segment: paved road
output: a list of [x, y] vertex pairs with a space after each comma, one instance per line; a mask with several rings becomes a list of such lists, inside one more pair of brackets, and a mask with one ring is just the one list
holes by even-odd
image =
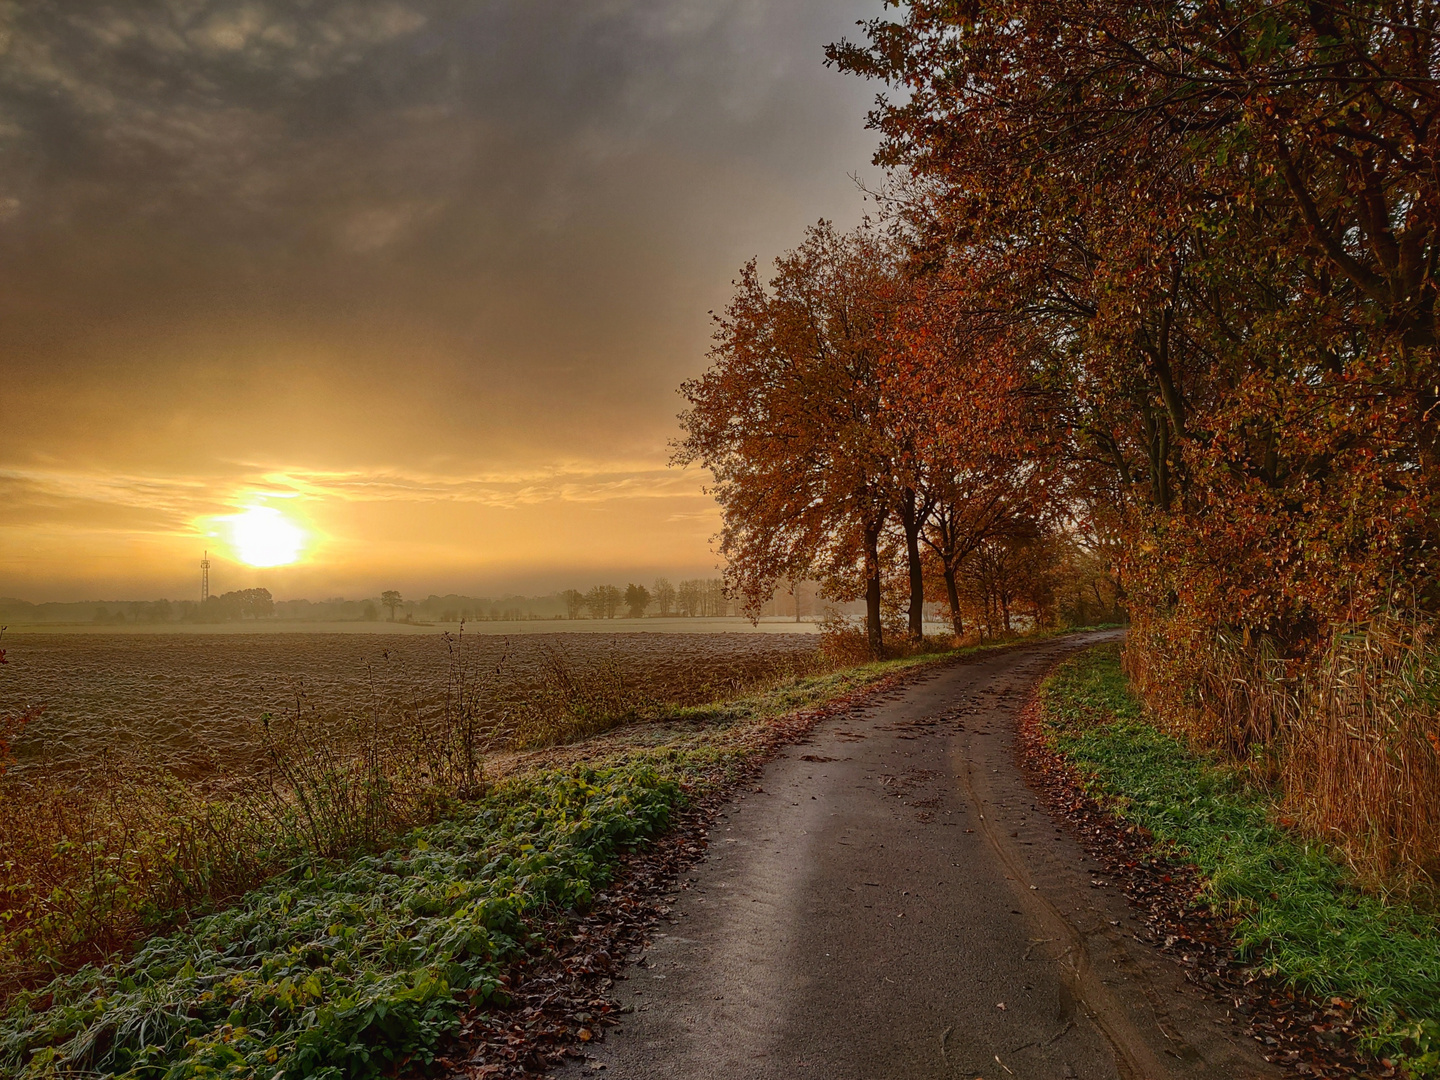
[[707, 857], [692, 873], [673, 908], [673, 920], [617, 993], [635, 1011], [565, 1077], [588, 1075], [689, 1080], [814, 1077], [829, 1080], [1010, 1080], [1278, 1077], [1218, 1006], [1183, 980], [1176, 966], [1132, 938], [1136, 923], [1117, 888], [1092, 886], [1099, 871], [1041, 809], [1014, 762], [1014, 721], [1036, 678], [1077, 641], [1063, 638], [949, 667], [821, 726], [805, 743], [789, 748], [715, 824]]

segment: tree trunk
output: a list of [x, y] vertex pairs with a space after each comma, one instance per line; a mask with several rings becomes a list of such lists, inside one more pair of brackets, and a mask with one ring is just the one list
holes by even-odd
[[923, 622], [924, 586], [919, 544], [919, 534], [923, 523], [916, 502], [915, 491], [906, 489], [900, 501], [900, 514], [905, 535], [909, 580], [908, 634], [913, 641], [923, 640]]
[[951, 614], [953, 630], [957, 638], [963, 636], [963, 625], [959, 605], [957, 582], [954, 568], [946, 563], [944, 570], [944, 577]]
[[878, 540], [883, 522], [866, 523], [864, 528], [866, 595], [866, 624], [867, 636], [872, 656], [876, 659], [883, 659], [883, 638], [881, 624], [881, 588], [878, 549]]

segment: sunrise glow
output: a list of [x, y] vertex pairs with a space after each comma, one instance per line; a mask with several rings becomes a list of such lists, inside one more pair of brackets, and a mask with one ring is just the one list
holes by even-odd
[[306, 531], [276, 508], [260, 505], [255, 505], [228, 519], [229, 538], [237, 558], [242, 562], [253, 567], [274, 567], [292, 564], [299, 561], [307, 540]]

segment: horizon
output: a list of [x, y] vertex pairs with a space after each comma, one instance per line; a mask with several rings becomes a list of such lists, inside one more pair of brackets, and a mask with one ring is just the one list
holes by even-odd
[[[442, 592], [434, 590], [417, 590], [411, 593], [400, 590], [405, 605], [451, 600], [492, 603], [510, 600], [553, 600], [572, 587], [581, 591], [594, 586], [639, 584], [649, 587], [659, 578], [667, 578], [674, 582], [695, 580], [706, 581], [718, 580], [718, 575], [669, 578], [669, 574], [641, 580], [632, 577], [590, 581], [582, 588], [578, 581], [551, 589], [531, 592], [499, 591], [480, 593], [453, 590]], [[199, 603], [198, 589], [193, 596], [174, 595], [128, 596], [87, 596], [71, 599], [35, 599], [0, 593], [0, 604], [15, 602], [35, 607], [98, 604], [140, 604], [161, 601], [172, 603]], [[306, 603], [317, 605], [332, 603], [359, 603], [378, 601], [385, 589], [377, 589], [372, 592], [315, 596], [271, 595], [275, 604]], [[217, 596], [235, 590], [212, 590], [211, 596]], [[260, 585], [241, 588], [267, 588]]]
[[719, 515], [702, 472], [668, 467], [680, 382], [705, 368], [712, 323], [746, 259], [772, 260], [816, 217], [857, 222], [876, 138], [862, 124], [873, 90], [824, 66], [823, 49], [881, 7], [872, 0], [695, 4], [687, 0], [631, 0], [599, 10], [504, 2], [473, 9], [438, 0], [291, 8], [202, 0], [190, 5], [128, 11], [14, 7], [0, 13], [0, 315], [0, 500], [0, 595], [73, 599], [107, 595], [188, 595], [204, 549], [235, 588], [266, 587], [279, 596], [326, 596], [385, 589], [538, 592], [589, 579], [711, 576]]
[[[474, 599], [535, 598], [554, 596], [569, 588], [585, 589], [595, 585], [639, 583], [648, 587], [661, 577], [673, 581], [718, 579], [722, 573], [718, 567], [694, 567], [672, 571], [640, 569], [618, 572], [538, 571], [532, 576], [490, 586], [480, 584], [439, 587], [414, 581], [408, 584], [398, 579], [380, 581], [373, 585], [356, 583], [348, 589], [299, 591], [281, 591], [283, 581], [305, 580], [294, 573], [301, 567], [245, 568], [242, 563], [220, 560], [211, 554], [211, 595], [251, 588], [266, 588], [277, 602], [308, 600], [317, 603], [335, 599], [373, 599], [392, 587], [408, 598], [460, 596]], [[108, 598], [96, 593], [25, 594], [0, 587], [0, 601], [12, 600], [34, 605], [61, 604], [148, 602], [161, 599], [177, 602], [189, 600], [198, 602], [200, 594], [200, 572], [198, 559], [192, 582], [157, 592], [125, 595], [118, 591]], [[227, 579], [226, 567], [235, 567], [241, 572]], [[273, 570], [291, 571], [277, 576]]]

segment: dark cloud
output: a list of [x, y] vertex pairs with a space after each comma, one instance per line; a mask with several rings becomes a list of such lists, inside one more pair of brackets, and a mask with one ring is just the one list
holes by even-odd
[[877, 4], [818, 0], [499, 0], [330, 3], [27, 1], [0, 5], [0, 416], [8, 432], [0, 470], [246, 477], [263, 468], [467, 473], [663, 459], [679, 379], [703, 364], [708, 309], [724, 302], [727, 283], [744, 257], [777, 253], [818, 216], [856, 217], [861, 204], [846, 173], [864, 171], [873, 141], [860, 125], [871, 90], [823, 69], [820, 50]]

